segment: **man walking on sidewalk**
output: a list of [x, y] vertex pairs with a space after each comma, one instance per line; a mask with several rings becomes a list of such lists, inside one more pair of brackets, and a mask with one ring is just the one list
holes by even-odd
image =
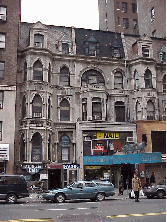
[[132, 188], [135, 194], [135, 198], [136, 198], [135, 202], [139, 202], [139, 191], [141, 187], [140, 179], [138, 178], [138, 174], [136, 171], [136, 175], [135, 173], [133, 180], [132, 178]]

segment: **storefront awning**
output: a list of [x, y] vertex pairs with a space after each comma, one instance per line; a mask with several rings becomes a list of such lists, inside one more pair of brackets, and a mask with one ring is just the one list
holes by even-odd
[[47, 168], [50, 169], [63, 169], [63, 165], [60, 163], [50, 163], [52, 164], [47, 164]]
[[162, 162], [162, 156], [161, 152], [155, 152], [153, 153], [143, 153], [127, 154], [121, 155], [103, 156], [84, 156], [84, 165], [105, 165], [122, 164], [133, 164], [150, 163], [158, 163]]

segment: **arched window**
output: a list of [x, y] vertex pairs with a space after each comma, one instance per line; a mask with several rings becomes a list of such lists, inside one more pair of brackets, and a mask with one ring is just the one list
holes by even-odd
[[70, 141], [69, 137], [65, 134], [66, 135], [63, 135], [61, 139], [62, 151], [62, 161], [69, 161], [69, 153]]
[[27, 62], [25, 62], [24, 65], [24, 81], [27, 81]]
[[137, 100], [136, 107], [136, 120], [141, 120], [142, 119], [141, 114], [142, 114], [141, 111], [141, 106], [139, 102]]
[[40, 61], [39, 60], [35, 62], [33, 68], [33, 80], [38, 80], [43, 81], [43, 67]]
[[148, 68], [145, 72], [144, 76], [145, 84], [145, 88], [151, 88], [152, 86], [152, 74], [150, 70]]
[[123, 77], [122, 73], [118, 72], [117, 71], [114, 75], [114, 89], [123, 89]]
[[52, 161], [51, 160], [51, 136], [49, 134], [48, 145], [48, 160]]
[[60, 71], [60, 85], [65, 86], [69, 86], [70, 79], [69, 78], [69, 69], [65, 66], [63, 66]]
[[20, 140], [20, 161], [25, 161], [26, 160], [25, 155], [25, 142], [23, 138], [24, 138], [24, 136], [22, 133]]
[[38, 95], [36, 95], [33, 100], [32, 107], [32, 116], [35, 117], [42, 117], [42, 100], [40, 96]]
[[148, 101], [147, 106], [147, 120], [155, 120], [155, 109], [154, 105], [152, 101]]
[[165, 74], [162, 81], [163, 87], [163, 92], [166, 92], [166, 74]]
[[65, 99], [63, 99], [60, 105], [60, 121], [70, 121], [70, 106], [69, 102]]
[[42, 160], [42, 138], [40, 134], [39, 133], [35, 133], [32, 138], [32, 162], [41, 162]]
[[51, 80], [51, 67], [49, 62], [48, 73], [48, 82], [52, 81]]
[[81, 80], [81, 84], [82, 86], [90, 84], [91, 85], [105, 85], [104, 77], [103, 77], [101, 73], [96, 70], [90, 69], [92, 70], [89, 70], [85, 72], [84, 73], [82, 76]]
[[22, 118], [25, 118], [26, 116], [26, 100], [25, 95], [22, 100]]
[[124, 102], [120, 101], [117, 101], [115, 104], [115, 110], [116, 118], [116, 122], [125, 122], [125, 107]]
[[139, 75], [137, 71], [135, 69], [134, 76], [135, 80], [134, 87], [135, 89], [139, 89]]

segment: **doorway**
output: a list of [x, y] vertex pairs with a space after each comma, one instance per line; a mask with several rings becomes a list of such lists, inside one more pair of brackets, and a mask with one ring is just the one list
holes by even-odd
[[134, 164], [123, 164], [121, 167], [121, 175], [123, 175], [124, 181], [124, 189], [127, 189], [127, 186], [126, 181], [128, 181], [128, 189], [131, 189], [132, 187], [132, 179], [134, 176], [135, 168]]
[[49, 189], [51, 189], [60, 188], [61, 186], [61, 169], [55, 169], [53, 170], [49, 170], [48, 175], [49, 185]]

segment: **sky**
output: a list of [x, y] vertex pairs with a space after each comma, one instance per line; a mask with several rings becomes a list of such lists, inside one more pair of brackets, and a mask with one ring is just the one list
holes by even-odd
[[73, 26], [77, 28], [81, 28], [97, 30], [99, 29], [99, 25], [98, 4], [98, 0], [21, 0], [21, 21], [23, 22], [27, 22], [34, 23], [38, 21], [42, 21], [40, 22], [47, 25], [64, 26], [69, 27]]

